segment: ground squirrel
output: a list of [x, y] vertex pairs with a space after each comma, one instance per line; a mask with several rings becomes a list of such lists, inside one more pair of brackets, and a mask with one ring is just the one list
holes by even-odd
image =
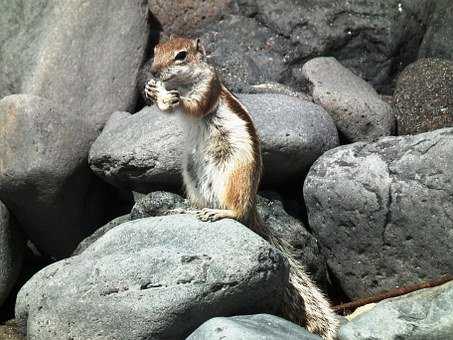
[[262, 170], [262, 163], [259, 139], [250, 115], [246, 109], [232, 93], [223, 85], [214, 68], [206, 63], [204, 50], [199, 39], [191, 39], [171, 37], [167, 42], [159, 43], [154, 50], [154, 58], [151, 68], [154, 79], [149, 80], [145, 87], [145, 96], [156, 103], [160, 110], [168, 112], [181, 112], [186, 130], [187, 141], [183, 164], [183, 179], [188, 199], [197, 211], [196, 216], [203, 221], [213, 221], [224, 218], [232, 218], [244, 224], [278, 248], [288, 260], [290, 268], [290, 277], [283, 304], [283, 313], [285, 317], [299, 324], [305, 325], [308, 330], [330, 340], [335, 338], [338, 321], [327, 300], [305, 272], [303, 267], [293, 258], [291, 246], [276, 238], [261, 221], [256, 211], [256, 198]]

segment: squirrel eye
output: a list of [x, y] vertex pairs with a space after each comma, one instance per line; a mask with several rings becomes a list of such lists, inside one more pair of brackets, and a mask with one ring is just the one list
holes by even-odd
[[179, 51], [175, 57], [175, 60], [181, 60], [179, 61], [185, 60], [187, 56], [187, 52], [185, 51], [180, 51], [180, 53]]

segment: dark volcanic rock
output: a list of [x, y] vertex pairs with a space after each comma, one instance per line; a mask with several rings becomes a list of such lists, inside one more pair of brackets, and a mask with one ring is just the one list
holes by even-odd
[[419, 50], [419, 58], [425, 58], [429, 57], [436, 58], [443, 58], [453, 60], [453, 2], [450, 0], [435, 0], [433, 3], [435, 7], [432, 17], [431, 17], [425, 34]]
[[[91, 147], [89, 160], [92, 170], [109, 182], [120, 187], [140, 192], [148, 192], [158, 188], [180, 186], [181, 181], [180, 172], [181, 152], [184, 142], [182, 127], [178, 115], [166, 114], [159, 111], [156, 106], [148, 107], [133, 115], [123, 112], [114, 113], [100, 136]], [[264, 165], [264, 183], [271, 185], [279, 185], [301, 177], [321, 154], [338, 145], [338, 135], [332, 119], [326, 111], [317, 105], [289, 96], [273, 94], [256, 94], [252, 95], [240, 95], [239, 99], [250, 111], [261, 139]]]
[[320, 0], [299, 1], [289, 0], [239, 0], [238, 4], [242, 13], [251, 17], [227, 16], [225, 20], [204, 28], [202, 38], [207, 44], [214, 63], [218, 65], [228, 85], [238, 92], [248, 85], [269, 81], [283, 82], [289, 85], [301, 85], [301, 68], [306, 61], [314, 57], [328, 55], [336, 58], [344, 65], [375, 86], [385, 89], [390, 85], [395, 74], [406, 65], [416, 59], [420, 42], [423, 37], [428, 19], [432, 10], [432, 3], [428, 0], [386, 0], [342, 1]]
[[0, 308], [10, 293], [19, 275], [22, 265], [24, 249], [24, 242], [12, 222], [12, 219], [5, 205], [0, 200]]
[[262, 239], [239, 223], [229, 220], [224, 220], [212, 223], [203, 223], [188, 214], [135, 220], [117, 227], [107, 233], [79, 255], [53, 264], [36, 274], [19, 292], [16, 305], [16, 317], [30, 339], [41, 340], [71, 338], [75, 340], [93, 339], [97, 337], [112, 339], [181, 339], [188, 335], [205, 321], [213, 317], [239, 314], [272, 313], [279, 309], [284, 285], [288, 278], [287, 264], [279, 253]]
[[210, 23], [215, 22], [221, 19], [227, 14], [233, 11], [234, 7], [234, 1], [230, 0], [182, 0], [176, 1], [154, 0], [148, 0], [148, 5], [151, 12], [161, 25], [165, 33], [178, 35], [182, 36], [186, 36], [198, 28], [203, 27]]
[[339, 336], [339, 340], [385, 340], [389, 339], [408, 340], [418, 339], [441, 340], [451, 339], [453, 335], [453, 281], [438, 287], [418, 291], [396, 298], [385, 300], [377, 304], [375, 307], [354, 319], [340, 329]]
[[413, 136], [387, 137], [371, 144], [357, 143], [332, 150], [323, 155], [311, 168], [304, 186], [304, 197], [308, 209], [310, 226], [313, 230], [328, 261], [328, 265], [349, 297], [354, 298], [366, 296], [384, 290], [434, 278], [453, 271], [453, 203], [451, 199], [453, 192], [453, 127]]
[[136, 100], [135, 83], [148, 37], [149, 28], [146, 22], [147, 14], [147, 1], [133, 0], [61, 1], [57, 0], [29, 1], [21, 0], [3, 2], [0, 17], [0, 98], [14, 93], [25, 93], [37, 95], [53, 101], [68, 112], [72, 112], [96, 127], [101, 127], [114, 110], [133, 110]]
[[211, 319], [203, 324], [186, 339], [188, 340], [279, 340], [321, 340], [320, 337], [309, 332], [303, 328], [284, 319], [268, 314], [259, 314], [257, 315], [250, 315], [227, 317], [219, 317]]
[[0, 162], [0, 198], [8, 207], [32, 242], [47, 254], [59, 257], [69, 255], [83, 237], [93, 230], [88, 227], [97, 225], [103, 220], [106, 204], [101, 189], [104, 185], [90, 170], [87, 163], [88, 150], [94, 138], [93, 128], [89, 126], [78, 117], [70, 114], [65, 110], [40, 97], [28, 95], [14, 95], [3, 98], [0, 102]]
[[399, 77], [394, 97], [397, 114], [398, 130], [398, 135], [414, 134], [434, 130], [440, 128], [453, 126], [453, 61], [449, 61], [440, 59], [421, 59], [406, 68]]
[[325, 57], [319, 57], [308, 61], [303, 67], [302, 71], [308, 87], [315, 102], [319, 104], [330, 113], [334, 120], [338, 129], [348, 141], [352, 142], [359, 141], [372, 141], [384, 136], [388, 136], [393, 133], [395, 124], [395, 117], [391, 106], [381, 99], [375, 90], [366, 82], [341, 65], [335, 58]]
[[236, 92], [245, 92], [248, 86], [270, 81], [277, 82], [286, 82], [291, 75], [282, 55], [288, 47], [284, 38], [272, 32], [272, 30], [258, 23], [253, 19], [240, 16], [227, 16], [225, 19], [204, 28], [199, 33], [208, 56], [208, 61], [216, 66], [228, 88]]

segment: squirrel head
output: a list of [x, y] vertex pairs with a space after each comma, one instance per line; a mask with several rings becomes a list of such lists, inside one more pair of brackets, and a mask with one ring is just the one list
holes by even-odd
[[154, 77], [160, 78], [160, 80], [165, 82], [170, 80], [185, 81], [190, 82], [196, 75], [197, 66], [205, 59], [205, 51], [201, 44], [200, 39], [193, 39], [171, 36], [168, 41], [157, 44], [154, 49], [154, 59], [151, 68], [151, 72]]

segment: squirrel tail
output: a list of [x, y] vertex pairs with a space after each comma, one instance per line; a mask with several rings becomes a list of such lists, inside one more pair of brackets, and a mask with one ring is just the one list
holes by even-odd
[[332, 340], [336, 339], [339, 322], [337, 316], [331, 308], [328, 300], [306, 272], [304, 268], [296, 259], [292, 245], [286, 241], [276, 237], [266, 228], [258, 215], [256, 213], [253, 230], [260, 230], [260, 235], [266, 239], [275, 247], [287, 258], [289, 265], [289, 283], [285, 290], [282, 312], [284, 317], [295, 323], [306, 327], [308, 331], [317, 334], [326, 340]]

